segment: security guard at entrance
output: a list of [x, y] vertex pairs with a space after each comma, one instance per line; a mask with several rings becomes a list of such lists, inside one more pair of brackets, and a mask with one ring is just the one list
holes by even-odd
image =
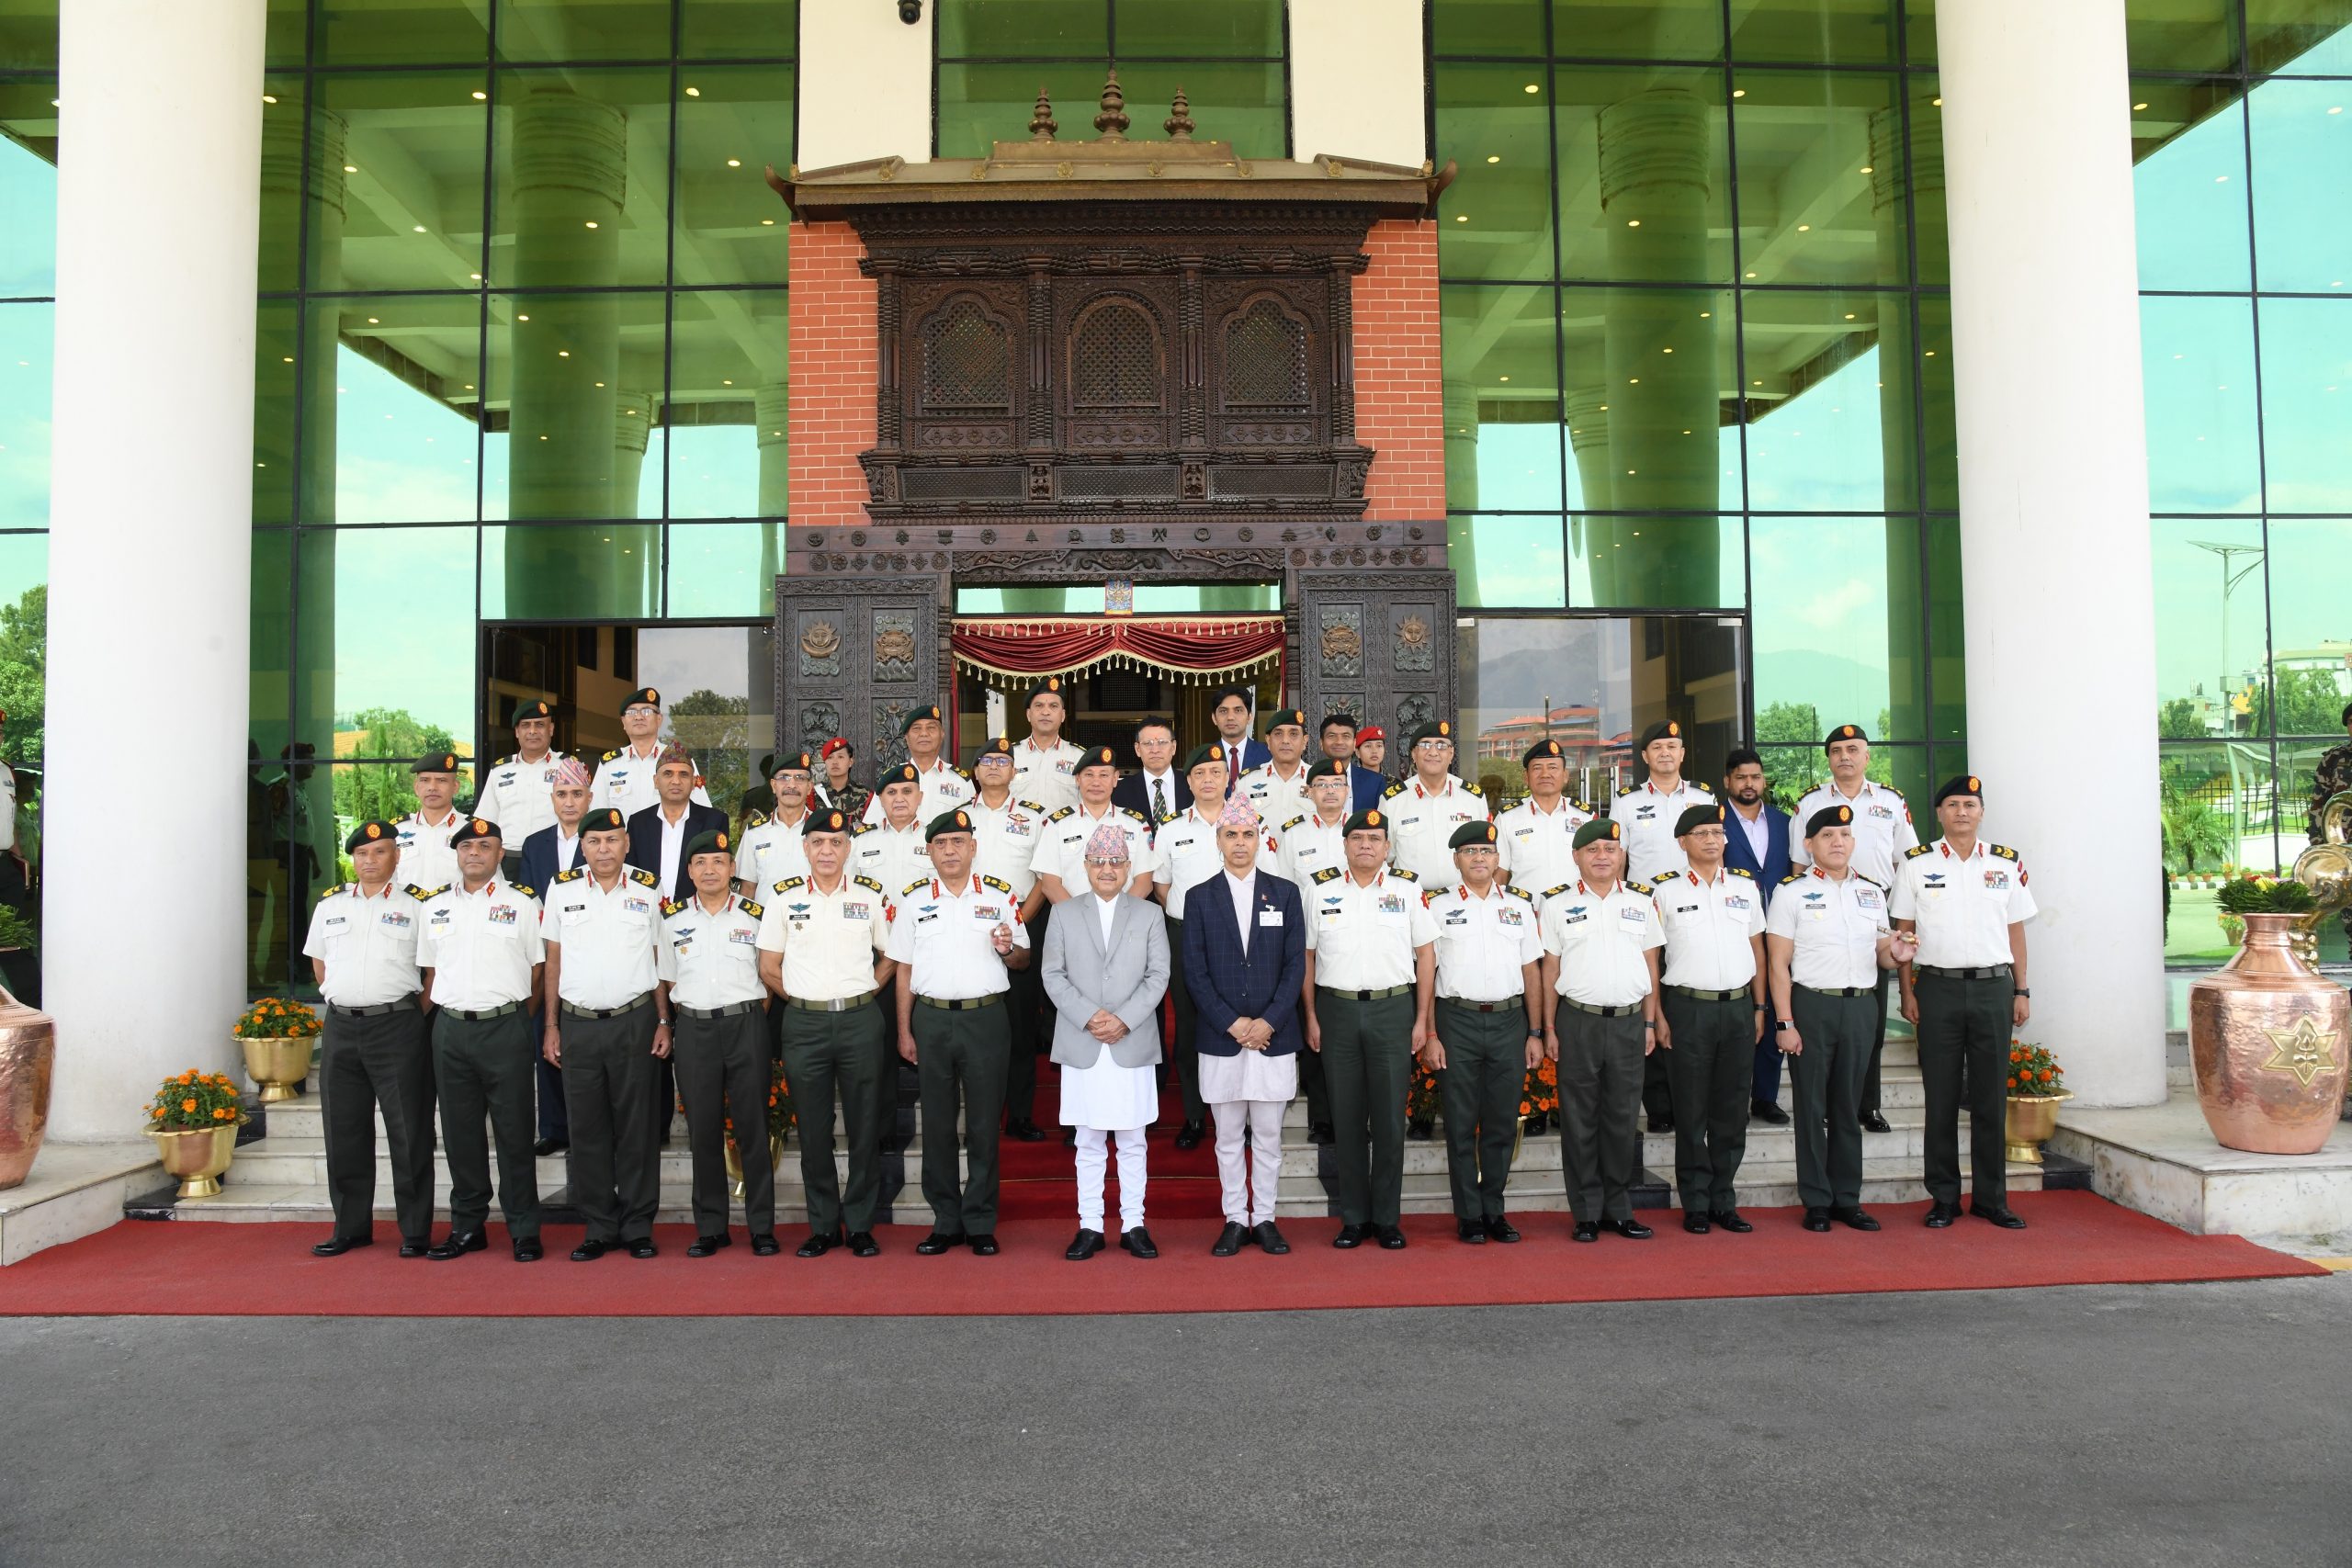
[[1744, 1156], [1755, 1050], [1766, 1014], [1764, 968], [1765, 901], [1752, 874], [1724, 865], [1724, 807], [1710, 803], [1686, 808], [1675, 824], [1688, 869], [1664, 873], [1652, 886], [1664, 939], [1661, 1043], [1670, 1047], [1667, 1058], [1675, 1113], [1676, 1175], [1686, 1232], [1707, 1235], [1712, 1224], [1738, 1234], [1754, 1228], [1736, 1212], [1736, 1178]]
[[[811, 873], [774, 884], [757, 936], [762, 980], [782, 1000], [784, 1064], [798, 1120], [801, 1169], [811, 1233], [796, 1255], [813, 1258], [844, 1243], [856, 1257], [873, 1257], [880, 1251], [872, 1231], [879, 1192], [879, 1156], [885, 1083], [896, 1084], [888, 1058], [886, 1008], [878, 997], [894, 966], [884, 952], [889, 908], [880, 886], [845, 872], [854, 821], [842, 808], [827, 807], [810, 812], [803, 834]], [[836, 1085], [847, 1145], [848, 1187], [842, 1189], [834, 1163], [832, 1128]]]
[[768, 1138], [768, 1099], [772, 1077], [756, 940], [763, 914], [762, 905], [738, 897], [729, 887], [736, 861], [730, 833], [716, 829], [699, 833], [684, 847], [692, 895], [664, 907], [657, 964], [657, 1004], [671, 1018], [676, 1089], [688, 1125], [697, 1240], [687, 1249], [689, 1258], [707, 1257], [729, 1245], [729, 1188], [723, 1150], [731, 1121], [742, 1170], [746, 1223], [755, 1255], [775, 1254], [774, 1175]]
[[1399, 1226], [1404, 1135], [1411, 1055], [1429, 1042], [1435, 929], [1418, 880], [1410, 871], [1387, 865], [1389, 814], [1376, 807], [1351, 815], [1347, 823], [1348, 866], [1317, 872], [1303, 897], [1306, 914], [1304, 1026], [1310, 1048], [1323, 1055], [1334, 1125], [1338, 1199], [1342, 1225], [1331, 1245], [1343, 1249], [1358, 1247], [1371, 1233], [1385, 1249], [1402, 1248], [1407, 1241]]
[[[1422, 1059], [1441, 1072], [1449, 1173], [1459, 1239], [1466, 1244], [1517, 1243], [1521, 1235], [1508, 1222], [1503, 1204], [1527, 1074], [1543, 1056], [1540, 975], [1543, 948], [1532, 895], [1498, 880], [1498, 827], [1489, 821], [1458, 826], [1452, 838], [1459, 880], [1429, 897], [1429, 910], [1434, 930], [1434, 1012]], [[1527, 1000], [1538, 998], [1532, 1018]]]

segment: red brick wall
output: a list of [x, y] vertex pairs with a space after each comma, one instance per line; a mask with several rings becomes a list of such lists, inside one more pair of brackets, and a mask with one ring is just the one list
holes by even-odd
[[1446, 516], [1436, 231], [1433, 223], [1387, 219], [1374, 225], [1363, 248], [1372, 260], [1369, 269], [1353, 282], [1353, 325], [1358, 439], [1377, 451], [1367, 482], [1367, 521], [1437, 521]]
[[835, 222], [794, 222], [790, 237], [788, 321], [790, 359], [789, 498], [791, 520], [797, 525], [849, 526], [865, 521], [865, 488], [857, 455], [876, 443], [876, 289], [857, 269], [863, 248], [851, 224]]

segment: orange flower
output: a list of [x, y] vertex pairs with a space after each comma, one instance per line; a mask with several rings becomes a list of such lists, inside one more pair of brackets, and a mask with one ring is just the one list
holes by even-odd
[[2051, 1079], [2052, 1076], [2052, 1070], [2045, 1066], [2039, 1073], [2040, 1079], [2045, 1081]]
[[192, 1083], [197, 1076], [192, 1068], [181, 1074], [177, 1081], [184, 1084]]
[[192, 1098], [182, 1100], [181, 1108], [184, 1112], [192, 1113], [197, 1110], [198, 1101]]

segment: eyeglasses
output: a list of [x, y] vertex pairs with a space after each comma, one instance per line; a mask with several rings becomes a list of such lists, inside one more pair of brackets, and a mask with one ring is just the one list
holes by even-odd
[[1131, 863], [1125, 860], [1091, 857], [1085, 858], [1085, 863], [1090, 866], [1112, 867], [1125, 865]]

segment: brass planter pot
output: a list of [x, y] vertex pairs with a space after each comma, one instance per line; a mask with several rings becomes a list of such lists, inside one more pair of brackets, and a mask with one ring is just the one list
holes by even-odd
[[[734, 1138], [730, 1135], [724, 1141], [725, 1165], [729, 1182], [730, 1197], [741, 1201], [745, 1197], [745, 1179], [740, 1150]], [[784, 1139], [780, 1136], [773, 1136], [768, 1140], [772, 1171], [780, 1168], [783, 1156]]]
[[149, 1131], [147, 1134], [154, 1142], [164, 1171], [179, 1181], [177, 1196], [184, 1199], [215, 1196], [221, 1190], [220, 1178], [231, 1166], [239, 1126], [232, 1122], [217, 1128], [183, 1131]]
[[43, 1142], [49, 1111], [54, 1059], [54, 1024], [48, 1015], [26, 1006], [0, 987], [0, 1190], [17, 1187], [26, 1179]]
[[2042, 1145], [2056, 1132], [2058, 1106], [2073, 1098], [2072, 1092], [2062, 1091], [2053, 1095], [2009, 1096], [2006, 1102], [2006, 1156], [2008, 1160], [2040, 1164], [2044, 1162]]
[[2244, 947], [2222, 968], [2192, 983], [2188, 1026], [2200, 1110], [2222, 1146], [2255, 1153], [2298, 1155], [2318, 1152], [2335, 1125], [2347, 1081], [2347, 1026], [2352, 1024], [2352, 996], [2314, 972], [2294, 951], [2295, 914], [2249, 914]]
[[300, 1086], [310, 1075], [315, 1036], [239, 1037], [248, 1074], [259, 1088], [259, 1100], [266, 1105], [298, 1098]]

